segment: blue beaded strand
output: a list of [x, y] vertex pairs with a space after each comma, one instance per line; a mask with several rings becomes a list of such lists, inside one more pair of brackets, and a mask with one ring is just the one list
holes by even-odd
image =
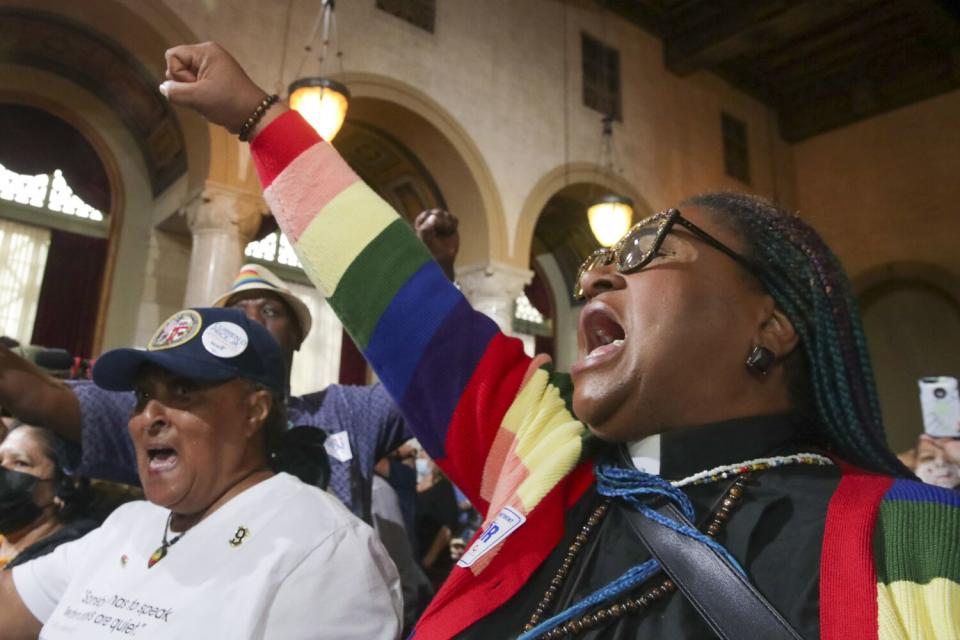
[[[709, 546], [743, 576], [747, 574], [736, 560], [723, 546], [694, 528], [665, 517], [642, 502], [639, 496], [661, 496], [673, 502], [688, 520], [693, 520], [695, 516], [693, 506], [689, 499], [681, 490], [659, 477], [637, 470], [598, 464], [595, 468], [598, 493], [605, 496], [621, 498], [640, 513], [660, 524]], [[652, 559], [629, 569], [618, 578], [520, 636], [517, 640], [532, 640], [601, 604], [616, 598], [641, 584], [661, 569], [659, 562]]]

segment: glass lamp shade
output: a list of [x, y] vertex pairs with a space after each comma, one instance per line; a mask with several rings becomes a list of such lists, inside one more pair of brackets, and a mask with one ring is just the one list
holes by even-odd
[[591, 230], [600, 244], [605, 247], [609, 247], [616, 243], [630, 228], [633, 216], [633, 202], [628, 198], [610, 194], [588, 208], [587, 214]]
[[344, 121], [349, 104], [350, 96], [347, 87], [340, 83], [323, 77], [312, 77], [298, 80], [289, 86], [289, 103], [291, 108], [299, 112], [325, 141], [331, 142], [339, 131]]

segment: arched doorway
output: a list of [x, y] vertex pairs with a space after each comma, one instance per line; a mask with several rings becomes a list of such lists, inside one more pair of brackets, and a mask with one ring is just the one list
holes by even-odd
[[932, 266], [899, 264], [886, 266], [857, 280], [864, 286], [860, 295], [862, 318], [873, 365], [889, 444], [894, 451], [900, 452], [913, 447], [923, 427], [917, 380], [922, 377], [944, 375], [960, 378], [960, 299], [956, 296], [960, 289], [954, 278]]
[[422, 162], [408, 147], [380, 127], [352, 119], [344, 125], [333, 144], [360, 177], [397, 211], [411, 223], [423, 209], [449, 207], [435, 179]]
[[567, 371], [576, 358], [576, 334], [581, 304], [573, 299], [572, 293], [580, 263], [599, 246], [587, 223], [586, 208], [603, 192], [597, 184], [577, 183], [562, 188], [546, 202], [534, 228], [530, 251], [530, 263], [536, 275], [527, 292], [528, 299], [542, 303], [546, 296], [540, 290], [548, 291], [551, 304], [548, 308], [538, 306], [538, 310], [550, 321], [547, 325], [551, 331], [550, 341], [538, 338], [538, 349], [550, 354], [554, 359], [558, 369]]
[[[197, 117], [175, 113], [155, 89], [166, 47], [196, 38], [165, 7], [139, 13], [113, 0], [95, 0], [83, 4], [53, 0], [6, 3], [0, 10], [0, 102], [40, 110], [66, 123], [91, 145], [107, 179], [109, 200], [106, 260], [99, 283], [100, 299], [90, 356], [105, 348], [145, 342], [141, 329], [144, 293], [153, 287], [148, 281], [148, 256], [158, 212], [177, 208], [191, 178], [205, 175], [209, 161], [209, 144], [206, 125]], [[151, 331], [157, 320], [147, 319]]]
[[92, 145], [72, 126], [42, 109], [0, 102], [0, 177], [0, 249], [5, 257], [0, 278], [0, 331], [24, 343], [64, 349], [82, 358], [92, 357], [108, 252], [112, 191], [106, 169]]
[[577, 356], [577, 327], [581, 305], [572, 298], [572, 291], [580, 264], [599, 244], [588, 226], [586, 209], [601, 196], [611, 191], [630, 197], [634, 201], [635, 221], [653, 212], [634, 187], [617, 177], [611, 176], [595, 165], [578, 163], [563, 167], [559, 167], [544, 176], [531, 191], [524, 206], [517, 232], [517, 253], [528, 246], [529, 263], [536, 276], [527, 289], [527, 296], [545, 318], [544, 327], [551, 335], [537, 338], [537, 350], [551, 354], [558, 370], [567, 371]]

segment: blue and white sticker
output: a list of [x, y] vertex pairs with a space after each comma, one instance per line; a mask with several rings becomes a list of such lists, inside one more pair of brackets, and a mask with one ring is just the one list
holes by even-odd
[[242, 327], [235, 323], [227, 321], [212, 323], [202, 334], [202, 343], [205, 349], [214, 356], [225, 359], [235, 357], [243, 353], [247, 347], [249, 340], [247, 333]]
[[471, 566], [478, 560], [515, 531], [526, 521], [525, 516], [509, 506], [503, 508], [492, 522], [485, 528], [483, 532], [457, 562], [458, 566], [466, 568]]

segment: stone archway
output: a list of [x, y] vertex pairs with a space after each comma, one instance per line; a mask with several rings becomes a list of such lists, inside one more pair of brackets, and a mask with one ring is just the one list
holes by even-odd
[[148, 273], [153, 269], [147, 255], [162, 252], [155, 247], [153, 225], [166, 214], [180, 207], [188, 194], [203, 185], [210, 166], [210, 143], [207, 126], [199, 117], [171, 109], [155, 89], [162, 74], [164, 49], [177, 43], [196, 40], [196, 36], [161, 2], [142, 6], [115, 0], [92, 0], [82, 3], [59, 0], [12, 0], [0, 5], [3, 63], [0, 67], [0, 93], [5, 101], [43, 109], [75, 127], [93, 145], [106, 168], [112, 194], [110, 244], [94, 345], [98, 348], [141, 342], [142, 334], [152, 329], [166, 309], [157, 304]]
[[900, 262], [882, 265], [860, 275], [854, 282], [859, 295], [862, 319], [874, 368], [889, 444], [896, 451], [902, 451], [914, 446], [917, 436], [923, 428], [917, 381], [920, 377], [942, 375], [960, 377], [960, 279], [946, 270], [935, 265], [912, 262]]
[[[127, 211], [150, 210], [153, 203], [150, 184], [136, 144], [117, 117], [106, 105], [60, 76], [14, 65], [0, 65], [0, 100], [41, 109], [70, 124], [85, 137], [95, 149], [105, 168], [110, 185], [111, 195], [109, 248], [99, 307], [99, 318], [94, 337], [94, 352], [104, 344], [104, 336], [113, 332], [131, 334], [136, 316], [111, 309], [116, 301], [110, 289], [119, 289], [139, 298], [143, 285], [143, 271], [134, 265], [118, 273], [115, 267], [118, 262], [123, 262], [129, 240], [146, 233], [138, 220], [127, 215]], [[36, 84], [29, 94], [11, 88], [25, 86], [27, 80]]]
[[596, 165], [588, 163], [575, 163], [556, 168], [540, 178], [527, 197], [519, 220], [514, 250], [514, 261], [523, 260], [536, 267], [543, 285], [549, 289], [553, 302], [550, 318], [553, 328], [554, 361], [559, 370], [567, 370], [576, 358], [576, 333], [581, 305], [573, 300], [571, 294], [576, 274], [580, 264], [598, 245], [586, 221], [586, 210], [590, 203], [609, 190], [633, 199], [636, 220], [652, 213], [652, 209], [640, 193], [622, 178], [611, 176]]
[[353, 121], [374, 127], [389, 134], [414, 154], [433, 177], [448, 206], [461, 220], [461, 234], [465, 241], [460, 260], [461, 265], [508, 261], [507, 230], [501, 199], [490, 171], [477, 146], [463, 127], [444, 109], [422, 91], [390, 78], [368, 73], [344, 73], [336, 76], [337, 80], [345, 83], [353, 95], [347, 121]]
[[500, 195], [487, 164], [472, 138], [450, 113], [423, 92], [399, 81], [374, 74], [357, 72], [338, 74], [335, 78], [348, 86], [353, 96], [347, 120], [369, 126], [388, 134], [412, 153], [432, 177], [448, 208], [460, 218], [461, 248], [457, 266], [457, 277], [464, 293], [474, 306], [494, 318], [503, 330], [510, 333], [514, 302], [532, 276], [524, 261], [520, 266], [510, 256], [507, 224]]
[[591, 163], [578, 162], [556, 167], [539, 179], [531, 190], [525, 201], [518, 221], [512, 253], [514, 259], [521, 262], [526, 261], [533, 240], [535, 228], [547, 203], [558, 193], [571, 185], [582, 184], [593, 184], [599, 189], [610, 190], [633, 200], [635, 209], [635, 221], [653, 213], [653, 209], [639, 191], [630, 183], [621, 177], [611, 175], [601, 166]]

